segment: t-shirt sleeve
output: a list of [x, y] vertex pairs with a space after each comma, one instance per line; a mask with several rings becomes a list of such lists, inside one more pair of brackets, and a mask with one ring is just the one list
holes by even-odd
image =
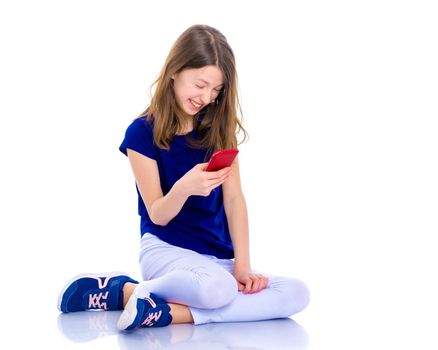
[[153, 136], [153, 131], [151, 126], [146, 120], [142, 118], [138, 118], [131, 123], [126, 130], [124, 139], [119, 148], [119, 149], [123, 154], [127, 155], [127, 150], [128, 148], [137, 152], [147, 157], [152, 159], [157, 160], [157, 151], [154, 145]]

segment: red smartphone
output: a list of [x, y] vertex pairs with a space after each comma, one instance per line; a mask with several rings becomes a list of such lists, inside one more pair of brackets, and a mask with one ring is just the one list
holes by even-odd
[[211, 158], [205, 170], [206, 171], [216, 171], [226, 167], [230, 166], [237, 155], [239, 151], [236, 149], [230, 149], [226, 150], [221, 150], [214, 153]]

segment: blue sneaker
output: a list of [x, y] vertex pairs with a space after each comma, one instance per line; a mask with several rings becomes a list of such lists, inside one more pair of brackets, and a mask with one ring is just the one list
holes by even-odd
[[123, 309], [123, 287], [126, 282], [139, 283], [122, 273], [112, 272], [113, 273], [91, 274], [84, 274], [75, 277], [66, 284], [59, 296], [58, 301], [58, 309], [65, 313], [77, 311], [94, 310], [119, 310]]
[[149, 295], [143, 298], [137, 296], [134, 292], [125, 307], [125, 308], [121, 315], [117, 324], [117, 329], [128, 331], [140, 327], [161, 327], [166, 326], [171, 323], [172, 319], [170, 312], [170, 306], [162, 299], [150, 292]]

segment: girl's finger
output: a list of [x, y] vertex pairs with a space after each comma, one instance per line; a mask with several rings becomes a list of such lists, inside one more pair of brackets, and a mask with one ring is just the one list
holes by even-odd
[[246, 282], [245, 288], [243, 292], [245, 293], [249, 293], [251, 291], [252, 285], [252, 281], [249, 277]]
[[262, 289], [266, 288], [269, 282], [269, 280], [266, 276], [259, 274], [257, 274], [255, 275], [259, 277], [261, 282], [260, 281], [261, 289]]
[[231, 171], [231, 167], [226, 167], [216, 172], [216, 176], [218, 177], [222, 177], [229, 174]]
[[218, 179], [208, 180], [206, 183], [207, 186], [210, 187], [211, 187], [216, 185], [222, 181], [224, 181], [223, 179], [219, 178]]
[[266, 288], [267, 287], [267, 283], [265, 278], [261, 278], [260, 281], [260, 289], [258, 290], [262, 290]]
[[256, 292], [260, 290], [261, 284], [261, 279], [259, 277], [255, 276], [252, 279], [253, 283], [252, 288], [252, 292]]
[[230, 176], [232, 171], [230, 170], [229, 170], [225, 172], [218, 172], [211, 174], [209, 173], [211, 172], [207, 172], [207, 175], [205, 179], [209, 181], [220, 181], [220, 180], [228, 178]]
[[222, 181], [215, 182], [209, 186], [209, 189], [210, 191], [218, 187], [224, 183], [226, 181], [224, 180], [220, 180]]

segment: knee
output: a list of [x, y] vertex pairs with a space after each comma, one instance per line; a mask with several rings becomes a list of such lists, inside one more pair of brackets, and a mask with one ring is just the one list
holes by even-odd
[[282, 282], [282, 303], [284, 307], [283, 311], [284, 313], [283, 317], [288, 317], [301, 311], [305, 309], [309, 303], [310, 299], [310, 293], [307, 285], [303, 282], [297, 279], [287, 279]]
[[203, 282], [198, 291], [199, 293], [197, 298], [199, 303], [198, 307], [208, 309], [214, 309], [222, 307], [232, 302], [236, 297], [238, 293], [238, 288], [237, 283], [233, 276], [226, 272], [212, 275], [207, 279]]

